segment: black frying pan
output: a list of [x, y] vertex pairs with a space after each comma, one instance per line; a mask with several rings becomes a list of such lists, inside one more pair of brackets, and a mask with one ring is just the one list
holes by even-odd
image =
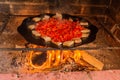
[[[65, 46], [59, 47], [51, 43], [47, 44], [45, 42], [42, 38], [35, 38], [32, 34], [32, 32], [28, 29], [28, 25], [32, 24], [36, 24], [35, 23], [32, 19], [32, 18], [37, 17], [43, 18], [45, 15], [49, 15], [51, 17], [55, 15], [56, 14], [50, 14], [46, 13], [48, 14], [41, 14], [37, 16], [31, 17], [29, 17], [23, 20], [22, 24], [18, 27], [18, 32], [30, 43], [31, 43], [44, 46], [48, 46], [56, 48], [62, 48]], [[62, 17], [66, 19], [72, 18], [74, 22], [75, 21], [79, 21], [77, 20], [82, 21], [90, 23], [89, 24], [87, 28], [91, 31], [89, 37], [81, 41], [83, 42], [74, 46], [74, 47], [79, 46], [83, 44], [86, 44], [91, 42], [95, 40], [96, 36], [96, 34], [98, 31], [97, 27], [93, 25], [88, 21], [83, 18], [78, 16], [74, 16], [67, 14], [62, 14]]]

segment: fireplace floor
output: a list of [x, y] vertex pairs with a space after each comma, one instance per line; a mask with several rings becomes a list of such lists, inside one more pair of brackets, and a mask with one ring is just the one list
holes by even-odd
[[[20, 48], [25, 48], [25, 46], [28, 42], [24, 40], [24, 38], [17, 32], [17, 28], [22, 22], [26, 17], [24, 16], [11, 16], [9, 20], [7, 25], [6, 25], [4, 30], [3, 30], [1, 35], [0, 36], [0, 73], [6, 73], [10, 72], [17, 73], [21, 70], [24, 69], [28, 70], [30, 68], [25, 68], [25, 59], [27, 52], [28, 51], [20, 50], [10, 50], [11, 47], [11, 49]], [[83, 45], [76, 48], [88, 47], [86, 48], [96, 48], [94, 49], [89, 50], [85, 49], [85, 51], [86, 51], [93, 56], [99, 60], [104, 63], [104, 67], [103, 70], [108, 70], [112, 69], [112, 70], [116, 69], [120, 69], [120, 63], [119, 65], [120, 59], [120, 49], [116, 49], [116, 47], [120, 47], [120, 44], [115, 40], [107, 33], [103, 27], [109, 27], [109, 25], [101, 26], [98, 21], [95, 20], [93, 16], [92, 18], [89, 18], [89, 19], [94, 25], [98, 27], [99, 30], [97, 34], [96, 40], [88, 44]], [[102, 20], [100, 19], [98, 18], [98, 20]], [[109, 47], [111, 48], [113, 49], [109, 49]], [[7, 49], [8, 47], [8, 51]]]
[[107, 80], [105, 79], [110, 80], [119, 80], [120, 76], [119, 76], [120, 74], [120, 70], [108, 70], [104, 71], [92, 71], [88, 73], [86, 72], [71, 72], [67, 73], [69, 72], [65, 73], [55, 72], [46, 73], [42, 73], [28, 74], [11, 74], [13, 73], [9, 74], [0, 74], [0, 79], [3, 80], [9, 80], [7, 79], [12, 80], [40, 80], [38, 79], [43, 80]]

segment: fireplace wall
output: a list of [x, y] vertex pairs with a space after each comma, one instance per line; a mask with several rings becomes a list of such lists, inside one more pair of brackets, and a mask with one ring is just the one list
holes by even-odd
[[[85, 1], [81, 0], [0, 0], [0, 12], [5, 13], [3, 12], [8, 13], [15, 14], [19, 15], [19, 14], [21, 15], [30, 14], [28, 15], [33, 14], [37, 14], [49, 12], [56, 12], [56, 11], [64, 13], [82, 14], [85, 15], [91, 14], [92, 15], [104, 15], [106, 11], [106, 8], [109, 8], [110, 13], [113, 13], [110, 15], [116, 14], [116, 16], [120, 16], [119, 14], [120, 9], [119, 4], [120, 3], [119, 0], [96, 0], [98, 1], [94, 0], [83, 0]], [[26, 10], [28, 11], [25, 11]]]
[[[34, 14], [47, 13], [51, 12], [56, 13], [56, 11], [59, 12], [73, 14], [89, 15], [91, 16], [92, 14], [92, 16], [96, 15], [100, 16], [104, 16], [105, 13], [108, 13], [113, 16], [112, 17], [116, 19], [116, 21], [119, 21], [120, 12], [120, 8], [119, 5], [120, 1], [118, 0], [0, 0], [0, 13], [9, 13], [15, 15], [27, 15]], [[108, 8], [110, 10], [105, 10]]]
[[104, 16], [106, 9], [109, 4], [110, 1], [108, 0], [96, 0], [98, 1], [94, 0], [83, 0], [85, 1], [81, 0], [1, 0], [0, 3], [1, 8], [0, 6], [1, 11], [0, 12], [11, 13], [9, 14], [18, 15], [28, 15], [44, 13], [50, 13], [48, 12], [56, 13], [56, 11], [59, 12], [64, 13], [75, 14], [86, 15], [84, 16], [88, 15], [93, 16], [99, 15], [97, 16]]

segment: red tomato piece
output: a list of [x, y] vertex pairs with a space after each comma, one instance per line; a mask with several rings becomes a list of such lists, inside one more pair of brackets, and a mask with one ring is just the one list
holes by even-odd
[[43, 37], [44, 35], [47, 36], [51, 37], [53, 41], [58, 42], [62, 42], [67, 41], [73, 39], [71, 38], [81, 37], [82, 33], [81, 34], [81, 30], [86, 29], [80, 25], [79, 22], [80, 21], [74, 22], [70, 21], [66, 19], [60, 20], [58, 20], [54, 18], [50, 18], [50, 19], [46, 21], [47, 20], [39, 21], [36, 26], [36, 31], [38, 31]]

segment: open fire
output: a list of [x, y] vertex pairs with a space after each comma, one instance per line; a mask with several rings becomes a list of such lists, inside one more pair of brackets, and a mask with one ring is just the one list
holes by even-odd
[[[69, 71], [81, 71], [86, 70], [86, 71], [90, 70], [88, 71], [93, 70], [102, 70], [104, 64], [92, 56], [87, 53], [87, 52], [79, 50], [47, 50], [46, 52], [34, 51], [30, 51], [26, 57], [27, 61], [27, 63], [29, 66], [33, 68], [34, 69], [30, 71], [36, 72], [47, 71], [66, 71], [64, 72]], [[34, 46], [34, 48], [38, 48], [38, 46]]]

